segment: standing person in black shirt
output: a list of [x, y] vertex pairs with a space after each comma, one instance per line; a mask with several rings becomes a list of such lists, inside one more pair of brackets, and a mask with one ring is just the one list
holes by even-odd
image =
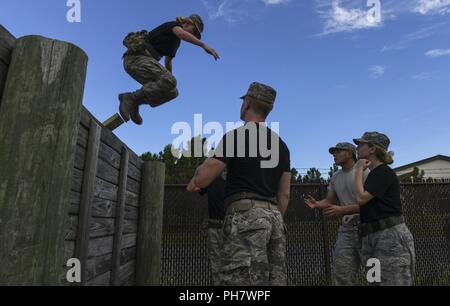
[[[359, 161], [356, 166], [356, 184], [357, 200], [360, 207], [360, 216], [361, 220], [360, 233], [362, 240], [362, 248], [361, 252], [363, 263], [367, 263], [369, 259], [379, 259], [381, 266], [381, 275], [380, 285], [391, 286], [411, 286], [414, 282], [415, 260], [415, 253], [413, 237], [405, 223], [400, 193], [400, 186], [398, 178], [394, 171], [388, 165], [393, 164], [392, 153], [388, 152], [390, 141], [386, 135], [376, 132], [368, 132], [361, 138], [353, 140], [358, 146]], [[368, 168], [371, 170], [364, 184], [363, 171]]]
[[253, 286], [286, 285], [286, 232], [282, 215], [286, 214], [290, 193], [290, 154], [288, 148], [278, 135], [267, 127], [265, 122], [274, 105], [276, 94], [274, 89], [266, 85], [254, 82], [250, 87], [246, 95], [242, 97], [241, 118], [246, 124], [242, 127], [231, 131], [225, 135], [215, 151], [215, 155], [198, 168], [190, 184], [203, 188], [209, 185], [226, 166], [227, 176], [225, 198], [226, 212], [223, 231], [224, 235], [223, 260], [222, 272], [220, 274], [222, 285], [241, 286]]
[[208, 254], [210, 266], [211, 280], [211, 284], [214, 286], [218, 286], [221, 284], [219, 275], [221, 271], [221, 267], [223, 244], [223, 234], [222, 230], [225, 213], [224, 199], [226, 182], [226, 168], [223, 173], [219, 176], [206, 188], [196, 188], [192, 183], [188, 185], [187, 190], [190, 192], [195, 192], [199, 191], [200, 195], [208, 195], [208, 214], [209, 218], [207, 221], [207, 237]]
[[[213, 56], [215, 60], [219, 59], [218, 53], [200, 40], [204, 27], [203, 21], [199, 15], [195, 14], [186, 18], [178, 17], [176, 21], [164, 23], [147, 34], [139, 36], [135, 35], [131, 40], [131, 45], [136, 46], [136, 50], [128, 50], [124, 55], [124, 67], [126, 72], [134, 79], [143, 85], [141, 89], [132, 93], [123, 93], [119, 95], [120, 105], [119, 110], [122, 117], [126, 123], [130, 118], [135, 123], [139, 125], [143, 123], [142, 118], [139, 113], [139, 106], [145, 104], [156, 107], [176, 98], [178, 96], [177, 81], [172, 72], [172, 63], [182, 40], [203, 48], [207, 53]], [[159, 62], [162, 57], [165, 57], [165, 66], [162, 66]]]

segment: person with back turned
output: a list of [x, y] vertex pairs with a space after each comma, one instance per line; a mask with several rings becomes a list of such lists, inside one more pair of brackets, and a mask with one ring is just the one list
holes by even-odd
[[286, 232], [283, 217], [287, 210], [290, 194], [290, 154], [287, 146], [275, 132], [268, 128], [265, 122], [275, 103], [276, 91], [267, 85], [254, 82], [242, 98], [241, 117], [245, 125], [226, 134], [215, 151], [215, 155], [198, 168], [191, 182], [193, 186], [205, 188], [227, 167], [227, 177], [225, 197], [226, 212], [223, 230], [224, 236], [223, 261], [221, 274], [221, 285], [240, 286], [282, 286], [287, 284], [286, 271]]

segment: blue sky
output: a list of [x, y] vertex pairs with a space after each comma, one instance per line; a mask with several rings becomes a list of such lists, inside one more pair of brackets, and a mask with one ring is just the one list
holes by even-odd
[[198, 13], [205, 18], [204, 40], [219, 52], [222, 59], [216, 62], [199, 48], [183, 43], [174, 61], [174, 73], [178, 80], [180, 95], [177, 99], [157, 109], [143, 108], [144, 125], [140, 127], [128, 124], [119, 128], [115, 133], [138, 154], [148, 151], [157, 152], [177, 137], [171, 133], [171, 126], [179, 120], [193, 124], [194, 113], [202, 113], [204, 122], [215, 121], [223, 123], [238, 120], [240, 104], [239, 98], [254, 80], [273, 85], [278, 91], [277, 105], [268, 120], [280, 122], [280, 134], [290, 148], [292, 165], [298, 168], [327, 168], [333, 163], [327, 148], [341, 141], [349, 141], [367, 131], [381, 131], [390, 136], [397, 166], [439, 154], [450, 155], [450, 73], [450, 0], [382, 0], [382, 22], [369, 21], [366, 16], [369, 9], [366, 0], [289, 0], [88, 0], [81, 0], [81, 23], [68, 23], [66, 0], [0, 0], [0, 22], [16, 36], [36, 34], [72, 42], [85, 50], [89, 57], [89, 66], [83, 104], [101, 121], [118, 111], [117, 93], [138, 89], [138, 84], [123, 71], [121, 56], [124, 51], [122, 41], [127, 32], [151, 28], [180, 16]]

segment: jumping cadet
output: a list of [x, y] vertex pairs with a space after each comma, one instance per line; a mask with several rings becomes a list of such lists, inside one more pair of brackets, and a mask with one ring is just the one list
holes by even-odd
[[[175, 21], [164, 23], [150, 32], [143, 31], [129, 34], [124, 40], [124, 44], [128, 49], [123, 57], [124, 61], [124, 69], [129, 75], [144, 87], [132, 93], [123, 93], [119, 95], [120, 104], [119, 109], [120, 114], [126, 123], [130, 119], [138, 125], [142, 124], [143, 120], [139, 113], [139, 106], [145, 104], [156, 107], [174, 99], [178, 96], [177, 81], [172, 73], [173, 65], [172, 63], [182, 40], [198, 46], [202, 48], [216, 60], [219, 59], [219, 54], [213, 49], [201, 41], [201, 34], [204, 29], [204, 23], [199, 15], [194, 14], [186, 18], [180, 16]], [[165, 66], [162, 66], [159, 62], [163, 56], [165, 59]]]

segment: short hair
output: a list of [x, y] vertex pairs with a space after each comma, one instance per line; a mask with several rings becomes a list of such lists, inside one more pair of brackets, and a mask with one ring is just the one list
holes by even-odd
[[260, 115], [265, 118], [267, 118], [267, 117], [273, 109], [273, 104], [270, 104], [266, 102], [262, 101], [252, 97], [247, 97], [250, 108], [256, 113]]

